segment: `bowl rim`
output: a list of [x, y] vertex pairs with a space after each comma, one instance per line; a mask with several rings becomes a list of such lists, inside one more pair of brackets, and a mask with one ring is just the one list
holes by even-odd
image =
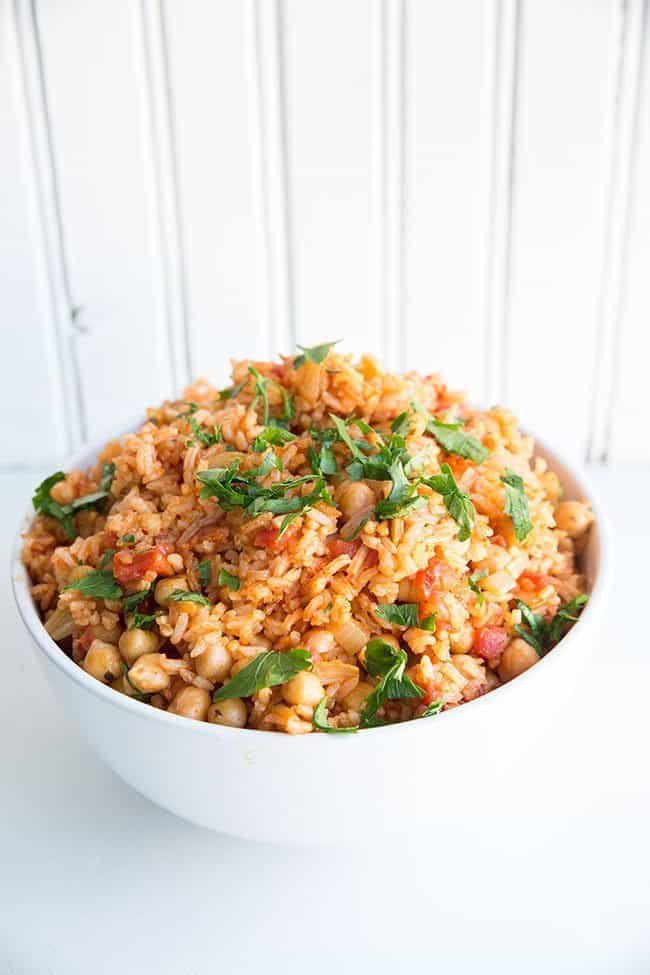
[[[611, 578], [612, 534], [608, 517], [603, 508], [599, 495], [583, 465], [569, 462], [561, 450], [550, 447], [526, 428], [525, 435], [532, 437], [534, 444], [533, 457], [540, 452], [548, 459], [552, 468], [556, 462], [572, 476], [580, 488], [580, 494], [588, 499], [595, 516], [594, 524], [598, 531], [598, 561], [589, 600], [578, 621], [556, 646], [564, 648], [563, 652], [549, 652], [535, 665], [516, 678], [465, 704], [439, 713], [434, 721], [424, 721], [424, 727], [418, 719], [367, 729], [356, 735], [317, 734], [291, 735], [248, 728], [238, 728], [192, 720], [159, 709], [114, 691], [88, 674], [66, 655], [46, 631], [31, 596], [28, 574], [22, 560], [23, 535], [34, 516], [32, 505], [21, 516], [12, 552], [10, 568], [13, 592], [18, 612], [24, 625], [40, 652], [65, 675], [87, 691], [114, 707], [121, 708], [136, 718], [147, 719], [190, 733], [215, 735], [220, 739], [247, 746], [266, 742], [268, 747], [279, 741], [292, 741], [295, 748], [298, 740], [308, 740], [313, 743], [307, 747], [341, 747], [334, 742], [376, 740], [383, 735], [425, 734], [427, 728], [434, 728], [442, 721], [458, 720], [452, 716], [486, 707], [488, 702], [497, 703], [507, 694], [531, 681], [542, 667], [547, 674], [551, 666], [557, 666], [570, 647], [596, 618], [606, 603]], [[88, 445], [74, 453], [65, 466], [66, 470], [86, 467], [99, 453], [106, 442], [104, 437], [98, 444]], [[130, 425], [120, 438], [135, 429], [137, 425]]]

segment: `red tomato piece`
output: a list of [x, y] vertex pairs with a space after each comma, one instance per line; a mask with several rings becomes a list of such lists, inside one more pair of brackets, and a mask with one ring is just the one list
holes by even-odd
[[167, 543], [159, 544], [148, 550], [134, 554], [127, 551], [118, 552], [113, 558], [113, 573], [116, 579], [121, 585], [140, 580], [148, 573], [153, 573], [157, 576], [172, 576], [174, 572], [166, 557], [173, 551], [173, 546]]
[[358, 551], [359, 543], [355, 541], [346, 541], [338, 537], [331, 539], [328, 543], [328, 548], [330, 555], [334, 558], [344, 554], [349, 555], [351, 559], [356, 553]]
[[481, 657], [486, 660], [496, 660], [501, 656], [510, 639], [509, 635], [503, 627], [492, 625], [488, 625], [479, 629], [475, 630], [473, 645], [474, 651]]
[[425, 569], [418, 571], [415, 576], [414, 585], [414, 594], [417, 602], [423, 603], [430, 599], [434, 592], [449, 589], [453, 580], [453, 571], [447, 563], [437, 558], [433, 558]]

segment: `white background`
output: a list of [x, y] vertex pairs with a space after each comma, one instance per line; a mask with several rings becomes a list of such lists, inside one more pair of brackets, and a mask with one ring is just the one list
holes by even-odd
[[0, 974], [71, 975], [154, 971], [159, 975], [197, 975], [213, 971], [382, 971], [650, 972], [650, 788], [647, 763], [649, 660], [646, 628], [648, 524], [637, 512], [650, 491], [647, 378], [650, 283], [650, 85], [647, 2], [640, 0], [60, 0], [0, 0], [0, 80], [1, 472], [0, 542], [7, 553], [31, 487], [83, 441], [116, 432], [147, 404], [180, 389], [192, 374], [225, 381], [229, 356], [261, 356], [343, 336], [350, 351], [371, 350], [393, 367], [440, 371], [479, 402], [507, 401], [529, 425], [575, 457], [609, 464], [594, 470], [613, 520], [618, 559], [610, 615], [572, 708], [512, 783], [512, 816], [495, 823], [484, 795], [453, 832], [405, 835], [403, 847], [362, 852], [290, 852], [229, 841], [181, 823], [134, 795], [91, 757], [45, 687], [4, 586], [0, 606], [4, 624], [0, 759]]
[[290, 352], [295, 343], [345, 338], [347, 349], [375, 351], [391, 366], [438, 370], [478, 402], [508, 401], [531, 427], [580, 458], [638, 463], [650, 461], [646, 383], [650, 294], [650, 85], [647, 2], [638, 0], [173, 0], [0, 0], [0, 152], [3, 378], [0, 388], [4, 469], [60, 462], [62, 453], [119, 426], [199, 373], [225, 382], [228, 357]]

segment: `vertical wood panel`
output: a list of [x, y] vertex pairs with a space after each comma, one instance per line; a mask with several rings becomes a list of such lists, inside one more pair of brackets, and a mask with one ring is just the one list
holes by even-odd
[[56, 344], [55, 324], [51, 311], [42, 226], [36, 198], [32, 190], [36, 174], [29, 135], [29, 113], [25, 97], [18, 36], [10, 2], [0, 2], [0, 37], [3, 41], [0, 56], [0, 184], [4, 187], [2, 213], [3, 231], [0, 237], [0, 275], [3, 311], [0, 316], [3, 353], [3, 375], [0, 387], [0, 413], [3, 417], [2, 468], [32, 463], [36, 452], [40, 458], [54, 460], [70, 447]]
[[504, 399], [520, 414], [520, 419], [582, 458], [589, 436], [591, 401], [591, 371], [597, 328], [611, 122], [615, 91], [619, 3], [551, 0], [543, 4], [523, 2], [521, 13], [511, 261], [510, 303], [508, 310], [508, 354]]
[[601, 347], [601, 382], [597, 387], [603, 402], [603, 409], [596, 414], [601, 421], [595, 432], [594, 459], [637, 463], [650, 461], [650, 444], [647, 437], [648, 419], [650, 412], [648, 396], [648, 363], [650, 359], [650, 185], [647, 178], [650, 168], [650, 45], [648, 41], [648, 4], [640, 0], [628, 8], [620, 101], [621, 120], [619, 142], [620, 152], [616, 206], [618, 218], [612, 221], [612, 232], [618, 226], [612, 249], [612, 263], [616, 262], [616, 274], [613, 284], [619, 285], [612, 301], [609, 342], [606, 335]]
[[485, 344], [484, 316], [487, 231], [487, 176], [490, 170], [491, 122], [491, 60], [490, 7], [479, 0], [466, 0], [453, 4], [433, 4], [423, 0], [409, 0], [406, 13], [406, 86], [407, 108], [405, 154], [407, 251], [406, 256], [406, 358], [408, 367], [442, 372], [450, 384], [467, 388], [474, 399], [480, 398], [483, 392]]
[[79, 309], [76, 319], [79, 369], [90, 435], [118, 428], [147, 404], [172, 391], [168, 337], [160, 310], [161, 270], [156, 261], [155, 181], [151, 161], [139, 7], [124, 0], [116, 0], [108, 7], [99, 0], [70, 0], [66, 4], [38, 3], [37, 11], [60, 194], [60, 201], [72, 300]]
[[290, 215], [297, 340], [303, 344], [332, 339], [345, 339], [345, 350], [369, 350], [382, 356], [384, 349], [382, 322], [377, 320], [376, 292], [380, 284], [375, 233], [380, 202], [376, 197], [377, 180], [372, 175], [377, 159], [379, 134], [375, 85], [379, 82], [373, 71], [380, 4], [365, 0], [351, 4], [341, 0], [286, 0], [283, 6], [288, 162], [290, 182]]
[[182, 207], [187, 277], [187, 301], [195, 370], [223, 383], [227, 378], [230, 358], [271, 353], [264, 258], [263, 198], [260, 153], [260, 132], [257, 98], [255, 12], [251, 3], [189, 1], [165, 4], [169, 48], [172, 92], [179, 170], [179, 193]]

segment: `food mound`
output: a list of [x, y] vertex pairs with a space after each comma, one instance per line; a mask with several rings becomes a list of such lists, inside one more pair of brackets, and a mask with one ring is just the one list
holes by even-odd
[[587, 598], [576, 562], [593, 518], [587, 502], [561, 499], [560, 483], [506, 409], [475, 410], [436, 376], [387, 374], [368, 355], [354, 361], [328, 343], [275, 362], [236, 361], [230, 387], [219, 390], [200, 379], [178, 400], [150, 410], [141, 429], [107, 445], [90, 471], [55, 472], [38, 487], [33, 500], [37, 515], [25, 536], [24, 559], [47, 633], [89, 674], [116, 691], [171, 713], [216, 724], [300, 734], [313, 732], [342, 733], [434, 715], [482, 695], [537, 663], [575, 622]]

